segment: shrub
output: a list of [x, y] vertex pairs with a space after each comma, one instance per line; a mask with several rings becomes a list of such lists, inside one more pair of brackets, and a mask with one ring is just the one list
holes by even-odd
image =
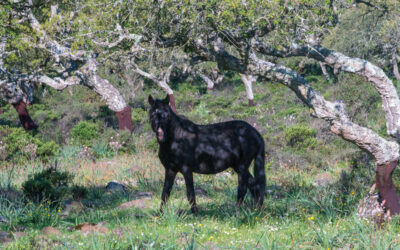
[[22, 128], [11, 128], [7, 126], [2, 126], [0, 129], [0, 136], [1, 140], [5, 146], [5, 151], [3, 148], [2, 156], [5, 160], [17, 162], [23, 162], [23, 161], [35, 159], [36, 157], [40, 157], [42, 160], [47, 161], [58, 152], [59, 148], [58, 144], [52, 141], [43, 141], [39, 138], [35, 137], [29, 132], [24, 131]]
[[99, 135], [99, 130], [98, 125], [86, 121], [82, 121], [75, 125], [70, 131], [73, 141], [84, 145], [90, 146], [92, 142], [92, 140], [98, 137]]
[[148, 114], [147, 111], [141, 108], [133, 108], [132, 111], [132, 120], [133, 124], [142, 123], [147, 122], [148, 118]]
[[318, 141], [315, 137], [317, 133], [316, 129], [311, 128], [306, 125], [298, 124], [299, 125], [295, 125], [285, 128], [284, 131], [284, 136], [288, 145], [297, 149], [310, 149], [314, 148], [317, 144]]
[[51, 167], [33, 175], [29, 177], [22, 185], [23, 191], [26, 197], [35, 202], [40, 202], [46, 199], [53, 202], [57, 202], [62, 200], [65, 197], [70, 194], [70, 190], [69, 185], [72, 181], [73, 175], [67, 172], [58, 171], [55, 167]]

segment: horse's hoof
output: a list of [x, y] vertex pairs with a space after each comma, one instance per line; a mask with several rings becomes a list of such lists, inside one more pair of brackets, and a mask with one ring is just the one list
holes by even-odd
[[198, 213], [198, 208], [196, 207], [192, 207], [191, 209], [192, 213]]

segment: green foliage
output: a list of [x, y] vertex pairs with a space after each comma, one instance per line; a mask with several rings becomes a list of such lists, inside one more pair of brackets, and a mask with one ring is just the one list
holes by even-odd
[[151, 138], [153, 139], [148, 140], [146, 144], [146, 149], [154, 152], [157, 152], [159, 148], [159, 145], [156, 138], [154, 137]]
[[58, 144], [52, 141], [43, 141], [38, 138], [33, 136], [32, 132], [27, 132], [21, 128], [12, 128], [8, 126], [0, 126], [0, 141], [4, 142], [5, 148], [5, 152], [3, 152], [5, 160], [13, 161], [21, 163], [26, 160], [32, 160], [38, 157], [39, 158], [44, 161], [48, 161], [52, 157], [58, 152], [59, 148]]
[[110, 157], [114, 155], [114, 151], [110, 148], [106, 142], [102, 141], [97, 141], [93, 143], [92, 144], [91, 149], [94, 155], [94, 157], [98, 159], [106, 157]]
[[99, 135], [99, 128], [97, 124], [85, 121], [80, 121], [79, 123], [72, 128], [70, 132], [71, 134], [72, 139], [76, 142], [80, 144], [89, 146], [91, 145], [93, 140], [97, 138]]
[[317, 133], [316, 129], [311, 128], [307, 125], [297, 124], [299, 125], [295, 125], [285, 128], [284, 133], [285, 138], [288, 145], [297, 149], [312, 149], [316, 147], [318, 142], [316, 138], [315, 137]]
[[142, 108], [133, 108], [132, 111], [132, 121], [134, 125], [134, 126], [139, 124], [136, 123], [142, 124], [148, 121], [148, 115], [147, 111]]
[[73, 179], [73, 175], [67, 172], [60, 171], [53, 167], [49, 167], [51, 168], [46, 169], [31, 176], [22, 184], [22, 188], [24, 193], [26, 197], [35, 202], [40, 202], [44, 200], [48, 200], [54, 202], [60, 201], [64, 198], [70, 194], [70, 190], [69, 186]]
[[80, 200], [87, 197], [88, 195], [88, 189], [82, 186], [77, 185], [73, 185], [70, 189], [70, 191], [74, 200]]

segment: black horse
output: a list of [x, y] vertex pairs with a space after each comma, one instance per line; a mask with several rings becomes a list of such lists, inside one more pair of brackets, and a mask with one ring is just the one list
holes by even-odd
[[[214, 174], [232, 167], [238, 175], [238, 184], [237, 205], [241, 205], [248, 188], [252, 195], [257, 207], [261, 207], [263, 203], [264, 194], [266, 182], [264, 166], [265, 155], [264, 142], [257, 130], [247, 123], [243, 121], [231, 121], [207, 125], [198, 125], [185, 118], [179, 116], [172, 111], [169, 105], [169, 95], [163, 100], [154, 100], [150, 94], [148, 100], [151, 106], [149, 114], [152, 129], [156, 134], [159, 145], [159, 157], [161, 162], [165, 168], [165, 180], [162, 195], [161, 210], [166, 203], [170, 194], [176, 174], [179, 172], [183, 173], [187, 189], [187, 197], [193, 213], [197, 211], [193, 181], [193, 173], [210, 174]], [[250, 163], [254, 160], [254, 178], [249, 172]]]

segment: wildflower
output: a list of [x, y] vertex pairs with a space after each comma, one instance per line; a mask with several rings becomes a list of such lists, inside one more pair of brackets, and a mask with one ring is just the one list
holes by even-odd
[[355, 194], [354, 190], [351, 194], [351, 195], [355, 195]]
[[32, 205], [32, 202], [29, 202], [29, 205]]
[[302, 208], [302, 211], [305, 211], [305, 208]]
[[50, 214], [47, 214], [48, 217], [50, 217]]
[[379, 217], [382, 215], [379, 213], [376, 215]]
[[255, 208], [254, 211], [257, 211], [257, 208]]
[[59, 213], [62, 211], [59, 209], [56, 211]]
[[213, 236], [211, 236], [210, 235], [209, 240], [213, 239]]
[[46, 211], [47, 211], [47, 208], [43, 209]]
[[32, 213], [29, 213], [29, 216], [32, 216]]
[[203, 224], [198, 224], [199, 227], [203, 226], [201, 225]]
[[50, 204], [50, 201], [47, 201], [47, 204]]
[[42, 213], [43, 216], [45, 216], [45, 213]]
[[40, 207], [44, 206], [42, 205], [44, 204], [40, 204]]
[[382, 226], [386, 223], [382, 222], [381, 225]]
[[307, 219], [311, 220], [314, 220], [314, 216], [312, 216]]

